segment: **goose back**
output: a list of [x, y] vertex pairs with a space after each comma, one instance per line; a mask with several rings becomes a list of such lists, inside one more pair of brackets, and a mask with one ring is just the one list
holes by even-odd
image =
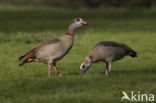
[[91, 56], [95, 58], [92, 58], [96, 61], [98, 61], [102, 60], [106, 62], [113, 61], [121, 59], [126, 55], [130, 55], [131, 56], [130, 54], [133, 54], [133, 56], [136, 52], [129, 47], [124, 44], [122, 44], [114, 42], [108, 41], [104, 41], [106, 42], [101, 42], [94, 46], [90, 55], [93, 55]]

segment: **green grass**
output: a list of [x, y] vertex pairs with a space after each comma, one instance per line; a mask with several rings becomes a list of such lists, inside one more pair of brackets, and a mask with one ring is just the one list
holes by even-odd
[[[142, 93], [156, 93], [156, 77], [155, 79], [156, 71], [156, 37], [156, 10], [132, 10], [134, 11], [120, 9], [122, 10], [79, 10], [75, 11], [69, 10], [61, 11], [63, 10], [56, 10], [37, 8], [21, 8], [20, 10], [16, 8], [0, 8], [0, 79], [0, 103], [121, 103], [122, 91], [130, 92], [132, 90], [136, 92], [139, 91]], [[47, 77], [48, 73], [47, 64], [39, 63], [29, 63], [21, 67], [18, 66], [19, 63], [17, 58], [38, 45], [50, 39], [58, 37], [64, 34], [65, 30], [75, 17], [83, 17], [90, 25], [76, 29], [75, 38], [73, 47], [69, 53], [60, 61], [57, 64], [59, 70], [62, 74], [61, 78], [57, 77], [56, 73], [53, 70], [50, 78]], [[123, 60], [113, 63], [112, 72], [109, 76], [104, 75], [105, 68], [105, 64], [101, 62], [93, 65], [84, 76], [82, 75], [79, 67], [84, 58], [88, 55], [92, 47], [100, 41], [114, 41], [124, 43], [128, 45], [138, 52], [138, 58], [125, 57]]]

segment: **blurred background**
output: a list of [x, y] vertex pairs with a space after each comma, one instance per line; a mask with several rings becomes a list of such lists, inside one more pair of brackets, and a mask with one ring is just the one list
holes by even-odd
[[[0, 0], [0, 103], [121, 103], [122, 91], [123, 89], [128, 93], [135, 90], [141, 93], [149, 93], [156, 94], [156, 20], [156, 0]], [[74, 44], [71, 50], [57, 65], [59, 70], [62, 74], [62, 78], [57, 77], [56, 73], [52, 69], [52, 77], [47, 79], [47, 64], [39, 63], [29, 63], [21, 67], [18, 66], [18, 57], [25, 54], [26, 52], [46, 41], [62, 36], [66, 31], [68, 27], [76, 17], [81, 17], [90, 25], [81, 27], [76, 29], [74, 39]], [[121, 61], [113, 63], [113, 68], [111, 74], [107, 76], [104, 75], [105, 68], [105, 64], [101, 62], [93, 65], [85, 75], [82, 75], [79, 67], [83, 60], [89, 53], [94, 45], [102, 41], [113, 41], [126, 44], [135, 50], [138, 54], [137, 58], [126, 57]]]
[[23, 5], [26, 6], [45, 6], [59, 8], [102, 8], [113, 7], [118, 8], [122, 7], [129, 8], [151, 8], [151, 7], [156, 5], [156, 0], [1, 0], [0, 3], [2, 5], [8, 5], [23, 6]]

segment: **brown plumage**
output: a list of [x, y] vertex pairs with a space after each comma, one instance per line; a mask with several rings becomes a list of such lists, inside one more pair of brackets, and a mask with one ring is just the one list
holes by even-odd
[[[59, 42], [59, 39], [52, 39], [54, 40], [49, 40], [49, 41], [42, 44], [38, 46], [38, 47], [31, 50], [27, 53], [24, 55], [20, 57], [19, 56], [19, 61], [24, 60], [25, 60], [25, 63], [31, 61], [35, 60], [36, 58], [35, 57], [35, 53], [42, 47], [46, 45], [55, 43]], [[18, 66], [22, 66], [24, 64], [21, 64]]]
[[109, 64], [109, 73], [111, 70], [111, 65], [113, 61], [119, 60], [123, 58], [127, 55], [131, 56], [132, 57], [137, 57], [137, 53], [132, 49], [126, 45], [124, 44], [117, 43], [115, 42], [107, 41], [105, 42], [101, 42], [94, 46], [89, 56], [85, 58], [83, 63], [81, 64], [80, 68], [83, 72], [84, 73], [86, 72], [93, 63], [100, 61], [104, 61], [106, 64], [106, 74], [108, 74], [108, 62]]
[[58, 76], [62, 76], [61, 75], [58, 71], [56, 67], [56, 62], [60, 59], [65, 56], [72, 47], [74, 38], [74, 29], [80, 26], [88, 24], [80, 18], [76, 18], [68, 28], [68, 29], [64, 36], [61, 37], [57, 39], [50, 40], [47, 42], [46, 42], [31, 50], [27, 53], [24, 55], [20, 57], [19, 56], [19, 61], [23, 61], [18, 65], [21, 66], [26, 63], [34, 61], [47, 62], [49, 66], [48, 67], [48, 76], [50, 76], [51, 69], [51, 65], [53, 65], [54, 70], [57, 72]]

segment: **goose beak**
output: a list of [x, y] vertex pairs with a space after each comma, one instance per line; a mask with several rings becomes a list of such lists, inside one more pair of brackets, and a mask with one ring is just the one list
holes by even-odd
[[84, 21], [82, 21], [81, 24], [84, 25], [88, 25], [88, 23]]
[[88, 69], [88, 66], [87, 68], [81, 69], [83, 75], [84, 74], [85, 74]]

